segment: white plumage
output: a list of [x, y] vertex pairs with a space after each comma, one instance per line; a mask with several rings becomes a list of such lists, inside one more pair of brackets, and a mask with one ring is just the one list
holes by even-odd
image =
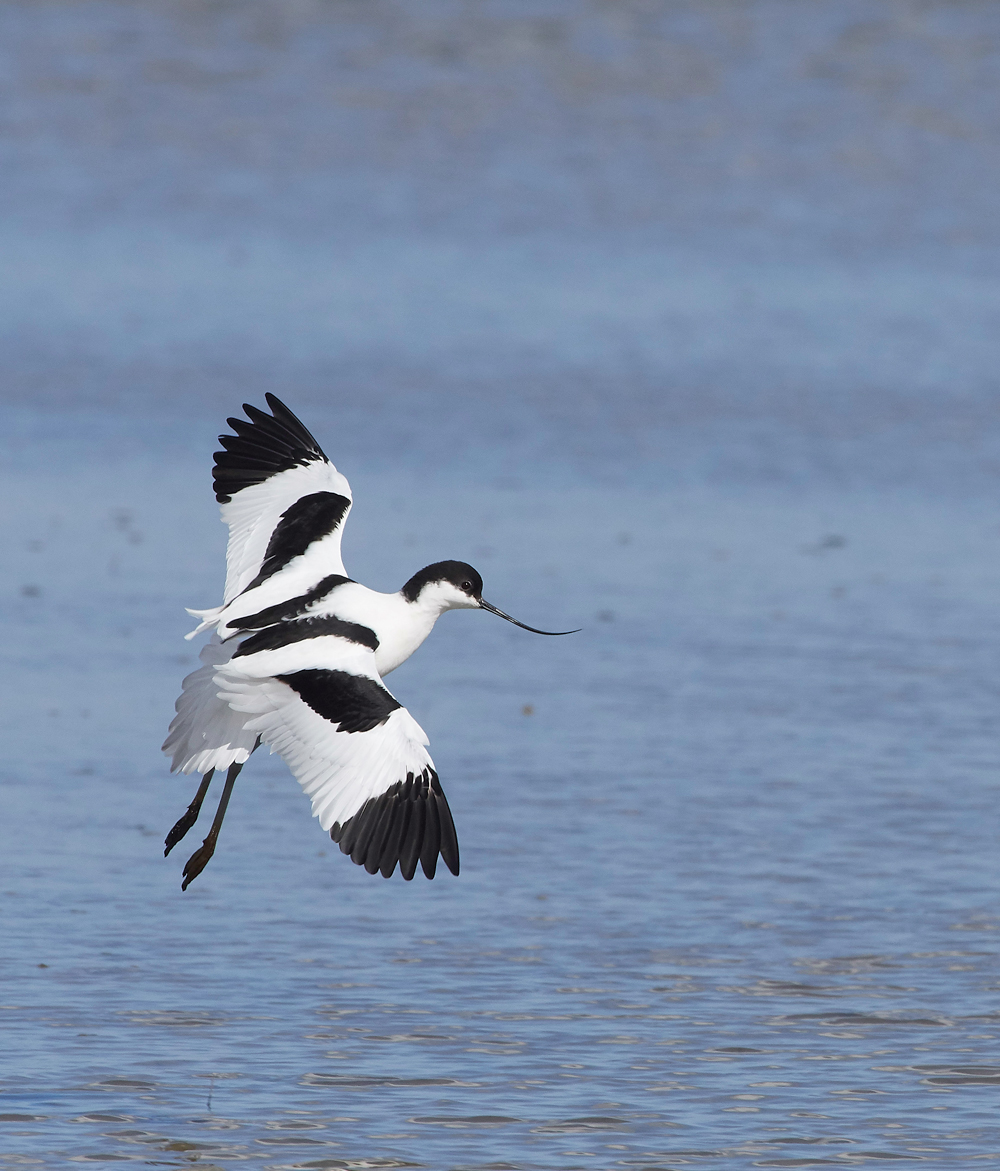
[[218, 695], [219, 687], [216, 677], [219, 668], [231, 658], [235, 646], [223, 644], [217, 634], [204, 646], [199, 657], [204, 665], [183, 680], [182, 692], [176, 703], [176, 715], [162, 749], [172, 756], [172, 771], [204, 773], [219, 768], [227, 768], [234, 762], [243, 763], [249, 758], [256, 742], [256, 734], [245, 729], [246, 718]]
[[166, 854], [194, 824], [215, 768], [230, 769], [211, 833], [185, 866], [184, 888], [203, 868], [211, 856], [237, 774], [260, 742], [280, 754], [312, 801], [313, 814], [355, 862], [389, 877], [398, 863], [404, 878], [411, 879], [419, 862], [428, 878], [434, 875], [439, 854], [455, 875], [459, 869], [458, 845], [451, 814], [429, 754], [424, 732], [381, 682], [424, 641], [440, 614], [451, 608], [485, 609], [523, 626], [482, 599], [482, 577], [465, 562], [439, 562], [415, 574], [397, 594], [377, 593], [347, 578], [341, 556], [341, 534], [352, 503], [350, 487], [299, 420], [274, 395], [266, 395], [271, 415], [246, 404], [249, 420], [228, 419], [236, 435], [219, 437], [226, 450], [216, 453], [215, 490], [229, 529], [226, 587], [222, 606], [189, 612], [201, 620], [191, 635], [213, 631], [200, 656], [203, 665], [185, 679], [164, 749], [172, 756], [172, 771], [205, 774], [197, 796], [167, 837]]

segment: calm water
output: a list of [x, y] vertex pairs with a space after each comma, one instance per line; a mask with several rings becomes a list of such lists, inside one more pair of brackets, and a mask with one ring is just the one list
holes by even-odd
[[[904, 1159], [947, 1168], [1000, 1160], [999, 649], [997, 174], [992, 119], [996, 10], [989, 4], [797, 5], [539, 4], [259, 6], [1, 4], [6, 172], [0, 228], [0, 488], [3, 804], [0, 832], [0, 1166], [132, 1161], [167, 1167], [538, 1169], [805, 1167]], [[180, 680], [196, 660], [182, 606], [213, 604], [222, 586], [224, 535], [209, 488], [210, 457], [225, 416], [271, 389], [288, 399], [352, 482], [357, 500], [344, 543], [348, 571], [375, 588], [395, 588], [423, 563], [458, 556], [482, 570], [489, 599], [528, 623], [581, 634], [542, 640], [482, 614], [450, 614], [390, 685], [427, 730], [462, 842], [462, 876], [385, 882], [353, 867], [308, 818], [308, 803], [279, 760], [257, 754], [241, 775], [215, 859], [185, 895], [178, 889], [187, 843], [164, 861], [161, 840], [194, 793], [158, 753]]]

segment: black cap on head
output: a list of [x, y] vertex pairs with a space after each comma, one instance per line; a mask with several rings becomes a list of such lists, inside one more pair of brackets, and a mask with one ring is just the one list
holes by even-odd
[[442, 561], [428, 566], [417, 572], [402, 588], [401, 593], [410, 602], [415, 602], [424, 586], [435, 582], [446, 581], [476, 600], [481, 600], [483, 583], [481, 576], [471, 565], [458, 561]]

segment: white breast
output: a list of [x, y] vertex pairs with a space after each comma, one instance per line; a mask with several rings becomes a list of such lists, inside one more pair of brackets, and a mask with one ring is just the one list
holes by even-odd
[[409, 602], [399, 593], [387, 594], [376, 592], [354, 581], [338, 587], [331, 596], [328, 604], [315, 607], [310, 613], [329, 613], [346, 621], [354, 622], [372, 629], [380, 642], [375, 654], [375, 665], [380, 676], [384, 677], [404, 662], [425, 640], [433, 628], [439, 613]]

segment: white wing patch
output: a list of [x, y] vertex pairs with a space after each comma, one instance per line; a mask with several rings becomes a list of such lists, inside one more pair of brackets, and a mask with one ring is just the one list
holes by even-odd
[[352, 818], [369, 800], [386, 792], [391, 786], [434, 766], [427, 750], [427, 736], [405, 708], [396, 708], [378, 728], [363, 732], [345, 732], [310, 708], [290, 686], [276, 679], [253, 681], [219, 677], [220, 695], [235, 710], [251, 715], [244, 727], [261, 736], [273, 751], [280, 754], [312, 802], [312, 812], [326, 832]]
[[[352, 500], [350, 487], [345, 477], [329, 462], [315, 461], [309, 464], [277, 473], [264, 482], [246, 487], [221, 507], [222, 520], [229, 525], [230, 532], [227, 550], [227, 577], [224, 597], [226, 605], [242, 592], [259, 573], [271, 538], [284, 513], [304, 496], [325, 492]], [[321, 537], [310, 545], [307, 556], [322, 563], [323, 574], [345, 574], [341, 553], [341, 538], [344, 524], [351, 507], [350, 502], [333, 532]]]

